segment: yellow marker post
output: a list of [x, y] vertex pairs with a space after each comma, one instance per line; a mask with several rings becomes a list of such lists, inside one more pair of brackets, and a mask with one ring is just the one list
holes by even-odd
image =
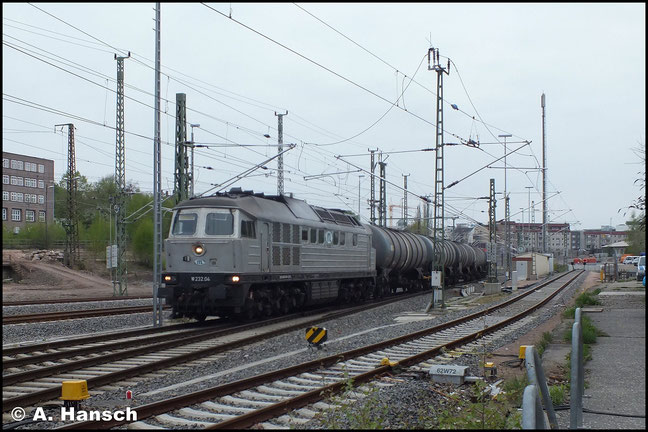
[[311, 345], [319, 348], [321, 344], [327, 340], [327, 332], [326, 328], [322, 328], [315, 326], [306, 330], [306, 339], [309, 343]]
[[72, 380], [68, 381], [62, 381], [62, 396], [59, 398], [64, 401], [64, 407], [73, 407], [76, 409], [78, 409], [81, 400], [84, 400], [90, 397], [88, 392], [87, 381], [85, 380]]

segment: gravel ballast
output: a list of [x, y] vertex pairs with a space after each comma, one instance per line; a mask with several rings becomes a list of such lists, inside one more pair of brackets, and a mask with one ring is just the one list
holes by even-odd
[[[296, 331], [261, 342], [237, 351], [229, 352], [216, 362], [183, 369], [156, 379], [143, 380], [136, 384], [123, 389], [96, 394], [86, 401], [85, 407], [101, 409], [123, 407], [125, 390], [132, 390], [134, 399], [133, 406], [140, 405], [264, 373], [381, 341], [417, 331], [482, 310], [493, 304], [486, 304], [458, 310], [435, 311], [430, 315], [432, 319], [399, 323], [396, 319], [412, 312], [420, 314], [425, 310], [431, 294], [424, 295], [383, 306], [343, 318], [321, 323], [328, 331], [328, 341], [324, 350], [308, 349], [304, 336], [304, 331]], [[381, 402], [374, 403], [376, 411], [375, 416], [386, 420], [381, 427], [400, 428], [425, 427], [420, 424], [422, 412], [432, 406], [439, 406], [439, 393], [430, 390], [430, 380], [410, 376], [390, 387], [383, 388], [368, 397]], [[36, 340], [54, 335], [77, 334], [94, 330], [111, 330], [133, 326], [150, 324], [151, 314], [135, 314], [139, 316], [122, 316], [85, 319], [67, 323], [57, 322], [39, 324], [31, 329], [20, 329], [20, 325], [4, 326], [3, 343], [7, 340], [15, 341]], [[581, 275], [572, 285], [534, 314], [536, 318], [530, 323], [488, 346], [489, 351], [517, 340], [522, 335], [563, 310], [562, 306], [572, 298], [584, 279]], [[452, 364], [470, 366], [469, 374], [479, 375], [480, 356], [465, 355], [456, 359]], [[307, 428], [326, 428], [327, 420], [323, 418], [299, 426]], [[359, 410], [350, 416], [365, 415], [363, 404], [350, 404], [349, 410]], [[174, 385], [180, 386], [148, 395], [144, 394]], [[42, 426], [52, 427], [53, 423]], [[342, 428], [349, 425], [339, 424]], [[87, 325], [80, 322], [87, 321]]]

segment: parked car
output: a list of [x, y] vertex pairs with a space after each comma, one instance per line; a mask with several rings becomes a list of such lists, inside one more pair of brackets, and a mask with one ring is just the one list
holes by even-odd
[[629, 256], [624, 259], [623, 264], [632, 264], [632, 261], [638, 256]]
[[638, 266], [639, 260], [640, 260], [640, 256], [635, 256], [631, 262], [632, 265], [637, 266]]
[[633, 255], [629, 254], [623, 254], [619, 259], [619, 263], [620, 263], [624, 264], [627, 257], [631, 257]]
[[637, 269], [637, 281], [641, 281], [645, 276], [646, 269], [645, 271], [646, 263], [646, 256], [644, 255], [645, 256], [640, 256], [639, 259]]

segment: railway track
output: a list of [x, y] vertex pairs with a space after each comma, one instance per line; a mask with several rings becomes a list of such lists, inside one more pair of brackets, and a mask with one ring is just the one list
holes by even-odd
[[[344, 389], [349, 379], [353, 379], [354, 386], [373, 381], [392, 371], [392, 366], [383, 360], [397, 361], [399, 367], [414, 371], [424, 370], [430, 366], [429, 362], [446, 363], [465, 352], [469, 352], [490, 340], [500, 338], [531, 321], [530, 315], [549, 301], [580, 276], [581, 272], [571, 272], [540, 285], [504, 302], [468, 316], [400, 337], [252, 377], [184, 395], [132, 408], [137, 412], [138, 424], [130, 427], [155, 428], [203, 427], [209, 429], [226, 429], [245, 428], [260, 424], [265, 428], [286, 428], [293, 424], [306, 422], [320, 410], [331, 406], [321, 400]], [[84, 422], [65, 425], [62, 429], [90, 429], [114, 427], [128, 423], [124, 421]]]
[[151, 299], [151, 296], [123, 296], [119, 297], [111, 296], [109, 297], [79, 298], [73, 299], [58, 299], [46, 300], [24, 301], [3, 301], [2, 306], [17, 306], [40, 305], [53, 304], [72, 303], [93, 302], [127, 300], [134, 300]]
[[76, 311], [54, 312], [7, 316], [2, 316], [2, 324], [5, 325], [27, 323], [43, 322], [63, 320], [83, 318], [112, 315], [129, 314], [151, 312], [153, 306], [132, 306], [128, 307], [124, 307], [97, 309], [93, 309]]
[[[203, 363], [216, 361], [227, 351], [313, 324], [372, 308], [426, 293], [417, 293], [394, 297], [381, 301], [348, 308], [335, 312], [330, 308], [236, 326], [232, 325], [215, 328], [201, 328], [173, 333], [157, 334], [150, 329], [141, 330], [130, 333], [131, 338], [117, 341], [108, 336], [105, 343], [98, 344], [90, 337], [84, 338], [85, 347], [75, 343], [60, 341], [28, 347], [18, 347], [3, 351], [3, 411], [57, 398], [60, 394], [60, 383], [67, 379], [87, 379], [89, 389], [103, 386], [108, 389], [123, 380], [135, 377], [144, 379], [159, 376], [159, 371], [171, 368], [189, 368]], [[43, 350], [57, 351], [47, 353]], [[139, 339], [132, 336], [144, 336]]]

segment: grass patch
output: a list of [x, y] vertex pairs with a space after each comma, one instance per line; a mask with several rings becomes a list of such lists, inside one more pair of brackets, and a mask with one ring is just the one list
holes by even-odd
[[[596, 343], [597, 337], [602, 336], [607, 336], [606, 332], [603, 332], [596, 328], [592, 322], [591, 318], [587, 315], [581, 314], [581, 320], [583, 343], [587, 345], [587, 344], [591, 344]], [[572, 338], [572, 329], [571, 327], [567, 330], [566, 330], [563, 336], [564, 341], [571, 342]], [[572, 310], [572, 318], [574, 313]]]
[[542, 356], [547, 346], [551, 343], [553, 339], [553, 335], [549, 332], [544, 332], [542, 335], [541, 339], [537, 344], [536, 342], [535, 347], [537, 351], [539, 356]]
[[568, 384], [559, 384], [557, 385], [549, 386], [549, 392], [553, 407], [554, 406], [560, 406], [566, 401], [569, 388]]
[[522, 381], [516, 378], [512, 383], [504, 383], [503, 387], [512, 389], [511, 393], [507, 392], [495, 399], [491, 398], [488, 392], [484, 392], [486, 384], [480, 381], [476, 382], [473, 388], [472, 402], [462, 400], [457, 397], [448, 408], [437, 413], [436, 422], [427, 424], [428, 428], [435, 429], [521, 429], [521, 413], [516, 409], [520, 406], [517, 402], [518, 392], [520, 405], [524, 388]]

